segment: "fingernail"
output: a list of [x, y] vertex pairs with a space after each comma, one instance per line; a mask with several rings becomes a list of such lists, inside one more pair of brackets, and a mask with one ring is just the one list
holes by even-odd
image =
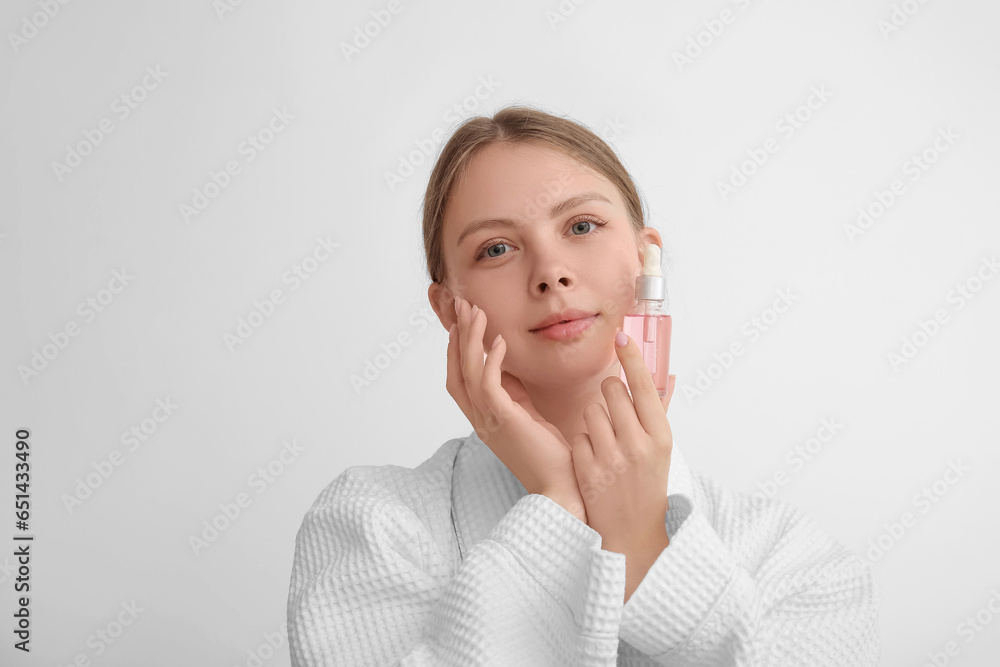
[[627, 344], [628, 340], [627, 335], [623, 332], [618, 331], [615, 337], [615, 342], [618, 347], [623, 347]]
[[471, 319], [475, 319], [476, 316], [478, 312], [478, 307], [479, 306], [475, 305], [472, 308], [471, 315]]
[[456, 314], [456, 315], [459, 314], [459, 297], [456, 296], [454, 299], [454, 306]]
[[454, 323], [449, 330], [449, 341], [453, 340], [457, 323]]

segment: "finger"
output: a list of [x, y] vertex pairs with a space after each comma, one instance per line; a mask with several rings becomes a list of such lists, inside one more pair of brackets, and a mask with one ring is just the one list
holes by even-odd
[[586, 433], [580, 433], [571, 438], [571, 445], [574, 464], [577, 470], [585, 472], [589, 471], [593, 464], [595, 456], [593, 445], [590, 436]]
[[455, 341], [457, 348], [459, 364], [459, 376], [462, 380], [466, 393], [470, 400], [472, 398], [468, 393], [468, 388], [469, 382], [466, 376], [466, 356], [468, 355], [463, 353], [468, 336], [467, 325], [465, 321], [465, 309], [466, 302], [460, 297], [456, 297], [455, 304], [456, 315], [455, 330]]
[[615, 349], [625, 373], [631, 393], [636, 413], [643, 428], [649, 435], [654, 435], [663, 430], [663, 422], [664, 418], [663, 407], [653, 382], [652, 376], [643, 359], [637, 345], [629, 335], [625, 346], [619, 347], [615, 343]]
[[674, 390], [676, 381], [676, 375], [668, 375], [668, 384], [666, 396], [661, 399], [664, 413], [667, 412]]
[[646, 432], [638, 419], [632, 398], [629, 397], [628, 390], [620, 378], [616, 377], [608, 377], [602, 381], [601, 388], [603, 393], [614, 432], [618, 437], [633, 441], [640, 436], [645, 436]]
[[485, 330], [485, 314], [477, 309], [475, 313], [469, 303], [463, 300], [461, 308], [462, 313], [459, 318], [462, 336], [462, 366], [468, 392], [473, 403], [478, 405], [482, 403], [480, 392], [484, 363], [483, 335]]
[[506, 344], [501, 335], [497, 334], [491, 349], [487, 354], [483, 375], [482, 390], [487, 414], [492, 416], [491, 424], [495, 428], [499, 428], [506, 417], [505, 410], [512, 402], [510, 398], [506, 393], [501, 384], [501, 364], [505, 355]]
[[599, 402], [588, 406], [584, 411], [584, 417], [587, 428], [587, 433], [593, 446], [594, 460], [602, 464], [610, 464], [614, 459], [617, 450], [616, 441], [616, 435], [610, 419], [603, 406]]
[[465, 382], [462, 373], [459, 346], [459, 335], [457, 322], [449, 332], [449, 341], [447, 351], [447, 367], [446, 388], [470, 422], [474, 423], [470, 401], [465, 388]]
[[580, 433], [570, 439], [571, 452], [578, 485], [582, 494], [594, 467], [594, 458], [595, 456], [591, 439], [587, 433]]

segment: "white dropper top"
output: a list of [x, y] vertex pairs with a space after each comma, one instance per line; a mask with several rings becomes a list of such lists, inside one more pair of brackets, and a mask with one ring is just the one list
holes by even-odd
[[666, 297], [666, 283], [660, 268], [660, 247], [652, 242], [644, 247], [644, 261], [641, 275], [636, 278], [635, 297], [637, 301], [642, 299], [663, 301]]
[[644, 263], [642, 273], [643, 276], [651, 276], [662, 277], [660, 265], [660, 247], [652, 243], [648, 243], [644, 250]]

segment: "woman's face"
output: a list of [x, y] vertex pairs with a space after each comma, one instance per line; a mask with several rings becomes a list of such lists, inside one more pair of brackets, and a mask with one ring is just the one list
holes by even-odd
[[[637, 237], [616, 187], [596, 171], [557, 150], [538, 144], [492, 143], [474, 157], [464, 178], [456, 182], [445, 212], [443, 226], [443, 253], [446, 269], [445, 285], [431, 284], [428, 295], [442, 323], [449, 327], [456, 320], [452, 297], [457, 294], [485, 312], [488, 321], [483, 343], [487, 352], [498, 332], [507, 340], [507, 350], [502, 368], [527, 383], [553, 386], [603, 375], [617, 359], [612, 346], [615, 332], [621, 328], [625, 312], [634, 304], [634, 283], [642, 268], [643, 248], [650, 242], [661, 245], [658, 232], [645, 227]], [[556, 339], [536, 330], [545, 319], [572, 309], [594, 316], [586, 330]]]

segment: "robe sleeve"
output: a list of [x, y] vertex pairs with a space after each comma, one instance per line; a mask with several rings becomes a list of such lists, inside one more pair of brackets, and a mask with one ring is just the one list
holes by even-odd
[[623, 608], [620, 638], [660, 664], [675, 666], [701, 665], [758, 667], [800, 665], [840, 667], [877, 665], [880, 652], [877, 623], [880, 595], [869, 564], [826, 535], [794, 506], [776, 500], [754, 505], [745, 503], [741, 512], [726, 515], [728, 534], [742, 534], [741, 540], [758, 556], [738, 559], [722, 540], [692, 495], [676, 494], [668, 495], [667, 530], [670, 541]]
[[[545, 495], [523, 495], [486, 537], [473, 545], [459, 563], [446, 500], [439, 500], [445, 485], [428, 484], [404, 494], [402, 485], [383, 479], [376, 483], [352, 467], [330, 485], [308, 511], [297, 534], [287, 611], [292, 666], [323, 665], [377, 666], [568, 665], [611, 667], [616, 664], [625, 580], [625, 556], [602, 550], [600, 535]], [[440, 511], [419, 512], [415, 497]]]

